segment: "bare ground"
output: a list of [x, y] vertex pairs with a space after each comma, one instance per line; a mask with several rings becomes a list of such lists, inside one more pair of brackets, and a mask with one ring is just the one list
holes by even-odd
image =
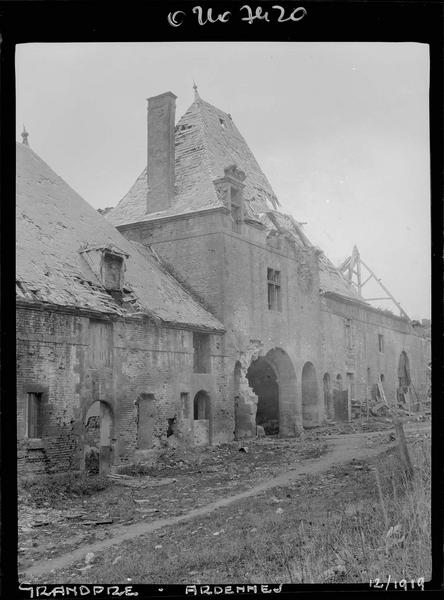
[[[22, 497], [20, 505], [19, 542], [19, 572], [22, 580], [35, 581], [45, 575], [63, 569], [83, 559], [88, 552], [97, 553], [137, 537], [208, 515], [214, 511], [292, 482], [293, 487], [306, 480], [307, 476], [326, 472], [335, 466], [376, 456], [394, 444], [393, 436], [387, 424], [381, 423], [377, 432], [361, 431], [340, 435], [354, 428], [318, 428], [305, 435], [304, 439], [276, 439], [264, 438], [246, 443], [247, 452], [239, 451], [239, 443], [197, 451], [169, 452], [163, 469], [150, 470], [150, 475], [128, 479], [133, 486], [113, 482], [104, 489], [86, 499], [67, 495], [53, 498], [51, 507], [44, 499], [36, 508], [36, 498]], [[405, 427], [411, 437], [429, 428], [429, 424], [412, 423]], [[90, 524], [105, 519], [112, 520], [111, 524]]]

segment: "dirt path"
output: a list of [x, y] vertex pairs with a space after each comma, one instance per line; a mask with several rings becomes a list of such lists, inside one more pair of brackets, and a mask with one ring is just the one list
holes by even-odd
[[113, 528], [113, 535], [109, 538], [86, 545], [81, 546], [70, 552], [52, 559], [40, 561], [25, 569], [20, 574], [20, 580], [32, 581], [32, 576], [39, 576], [50, 571], [62, 569], [82, 559], [89, 552], [98, 552], [141, 535], [150, 533], [165, 527], [206, 515], [218, 509], [273, 488], [285, 485], [303, 475], [316, 474], [326, 471], [333, 466], [345, 463], [353, 459], [364, 459], [376, 456], [395, 444], [386, 443], [374, 448], [365, 447], [369, 438], [369, 434], [358, 433], [328, 437], [329, 453], [319, 458], [305, 460], [304, 463], [291, 470], [263, 482], [247, 490], [220, 499], [181, 515], [165, 518], [149, 523], [139, 523], [132, 525], [120, 526]]

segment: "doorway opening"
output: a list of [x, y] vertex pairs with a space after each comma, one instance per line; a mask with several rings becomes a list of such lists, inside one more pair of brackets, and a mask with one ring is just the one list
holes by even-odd
[[108, 473], [113, 462], [112, 434], [113, 426], [113, 415], [111, 407], [107, 402], [101, 401], [95, 401], [88, 410], [85, 419], [85, 441], [84, 448], [85, 470], [88, 474], [104, 474]]

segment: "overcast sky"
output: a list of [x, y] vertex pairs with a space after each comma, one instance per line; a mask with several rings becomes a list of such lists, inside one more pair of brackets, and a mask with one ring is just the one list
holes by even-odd
[[[250, 147], [285, 210], [304, 223], [307, 235], [337, 264], [350, 254], [355, 243], [361, 255], [412, 318], [430, 317], [430, 208], [428, 100], [429, 82], [429, 46], [410, 43], [195, 43], [32, 44], [17, 46], [17, 141], [24, 123], [29, 133], [30, 146], [94, 208], [116, 205], [146, 165], [146, 98], [169, 90], [177, 95], [177, 120], [193, 101], [193, 79], [198, 84], [200, 97], [230, 114]], [[364, 286], [364, 297], [384, 296], [383, 291]], [[374, 303], [389, 308], [390, 302]]]

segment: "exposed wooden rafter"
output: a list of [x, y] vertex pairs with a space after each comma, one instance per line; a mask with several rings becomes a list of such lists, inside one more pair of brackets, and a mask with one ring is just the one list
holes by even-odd
[[[394, 303], [400, 312], [400, 315], [410, 320], [410, 318], [397, 300], [393, 296], [390, 292], [369, 266], [361, 259], [357, 246], [355, 244], [351, 256], [346, 259], [338, 268], [338, 269], [342, 274], [356, 289], [359, 295], [362, 297], [362, 290], [365, 284], [374, 279], [381, 288], [387, 295], [383, 297], [363, 298], [365, 301], [390, 300]], [[367, 278], [362, 282], [362, 267], [367, 271]]]

